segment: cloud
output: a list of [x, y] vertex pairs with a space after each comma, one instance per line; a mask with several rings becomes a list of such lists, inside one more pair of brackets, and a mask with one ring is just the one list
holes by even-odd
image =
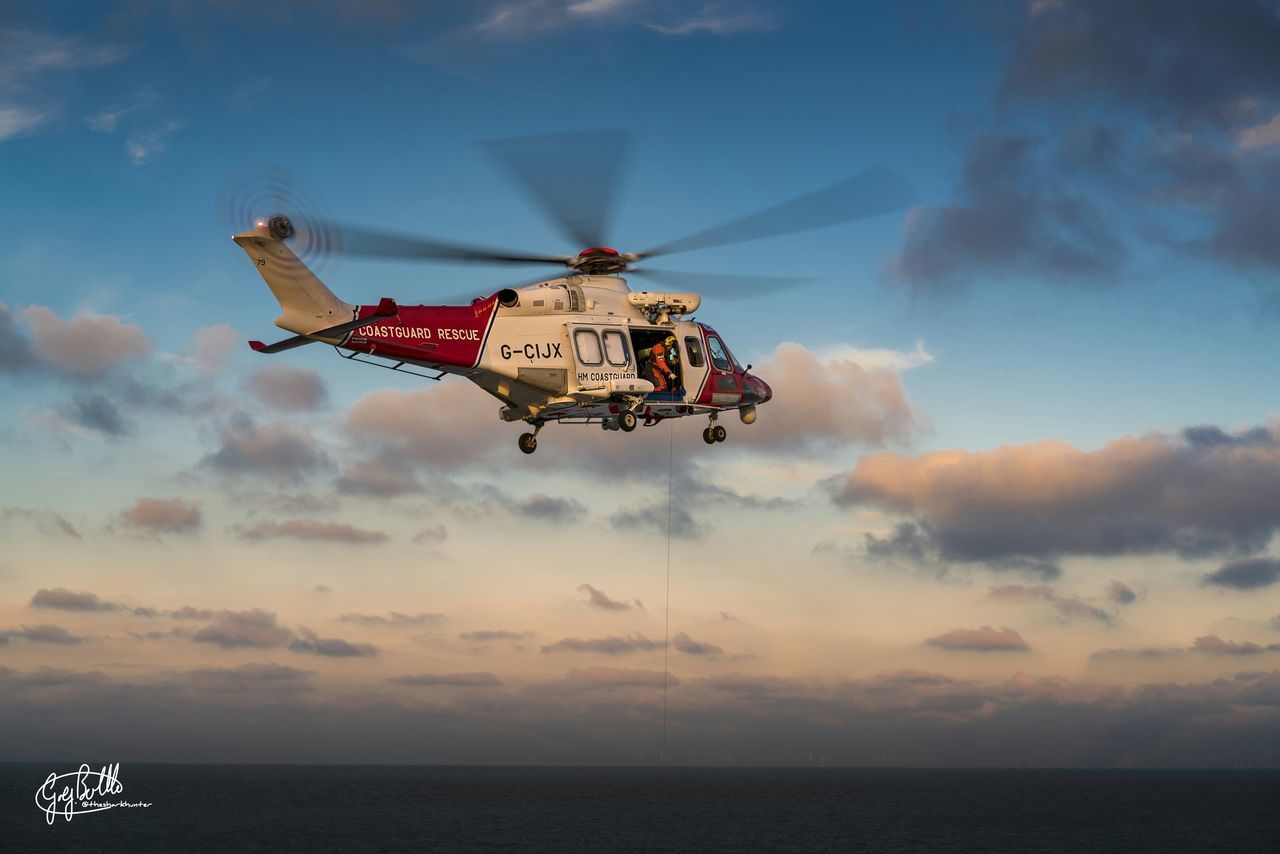
[[192, 636], [192, 641], [215, 645], [224, 649], [243, 648], [256, 648], [263, 649], [283, 646], [294, 639], [294, 632], [279, 625], [275, 614], [261, 609], [252, 609], [244, 612], [222, 611], [217, 614], [214, 622], [196, 631]]
[[261, 477], [284, 482], [295, 482], [327, 466], [329, 458], [319, 443], [305, 428], [286, 422], [274, 422], [258, 425], [246, 416], [237, 416], [222, 425], [219, 431], [221, 443], [218, 450], [204, 458], [203, 464], [225, 474]]
[[687, 36], [703, 34], [722, 37], [747, 33], [770, 32], [779, 26], [779, 17], [774, 11], [760, 9], [748, 10], [730, 3], [708, 3], [688, 16], [664, 24], [650, 23], [647, 28], [664, 35], [675, 36]]
[[219, 324], [200, 328], [193, 334], [191, 346], [193, 362], [199, 370], [208, 373], [216, 373], [222, 370], [239, 340], [239, 334], [228, 324]]
[[55, 96], [44, 90], [43, 85], [50, 76], [85, 68], [106, 66], [118, 62], [125, 54], [118, 46], [93, 43], [79, 36], [61, 37], [26, 29], [0, 28], [0, 142], [32, 132], [59, 114], [60, 107]]
[[96, 113], [85, 117], [85, 123], [93, 131], [110, 134], [116, 132], [120, 125], [122, 119], [144, 109], [154, 103], [156, 99], [156, 92], [154, 88], [147, 86], [138, 91], [132, 99], [125, 103], [116, 105], [103, 109]]
[[[910, 567], [918, 568], [938, 577], [946, 576], [954, 565], [943, 552], [937, 537], [926, 523], [899, 522], [890, 533], [882, 536], [873, 532], [864, 532], [864, 553], [867, 558], [893, 568]], [[1056, 561], [1020, 556], [1001, 556], [984, 559], [981, 563], [987, 570], [1003, 573], [1015, 573], [1046, 581], [1058, 578], [1063, 572]], [[841, 551], [834, 543], [824, 542], [815, 547], [814, 552], [840, 555]], [[847, 548], [842, 551], [848, 560], [860, 557], [855, 550]]]
[[433, 543], [442, 543], [446, 541], [448, 537], [448, 533], [447, 528], [441, 524], [439, 525], [429, 526], [421, 530], [412, 537], [412, 542], [416, 544]]
[[851, 362], [867, 370], [884, 369], [899, 373], [927, 365], [935, 362], [935, 357], [926, 350], [923, 341], [917, 340], [913, 349], [909, 351], [904, 351], [882, 348], [859, 348], [851, 345], [843, 344], [813, 354], [815, 358], [822, 362]]
[[1224, 640], [1216, 635], [1212, 634], [1196, 638], [1192, 647], [1195, 651], [1217, 656], [1258, 655], [1267, 649], [1252, 642], [1238, 642]]
[[198, 504], [178, 498], [155, 499], [149, 498], [140, 498], [134, 505], [122, 511], [120, 515], [121, 521], [127, 526], [136, 530], [153, 534], [190, 534], [200, 529], [203, 521], [202, 513]]
[[25, 333], [19, 326], [17, 318], [5, 303], [0, 302], [0, 372], [17, 375], [30, 372], [38, 368], [40, 364]]
[[378, 655], [378, 649], [370, 643], [354, 643], [338, 638], [322, 638], [305, 628], [299, 630], [301, 637], [290, 642], [288, 648], [293, 652], [318, 655], [328, 657], [370, 657]]
[[973, 275], [1022, 274], [1092, 283], [1115, 276], [1127, 263], [1129, 252], [1117, 237], [1118, 230], [1099, 206], [1065, 180], [1059, 183], [1048, 177], [1037, 155], [1044, 141], [1021, 134], [989, 133], [976, 136], [970, 143], [956, 203], [931, 208], [918, 206], [908, 214], [905, 242], [889, 266], [894, 280], [925, 293]]
[[585, 506], [573, 498], [554, 497], [541, 494], [534, 494], [525, 499], [518, 500], [513, 506], [513, 511], [518, 515], [532, 519], [548, 521], [566, 521], [582, 518], [586, 513]]
[[738, 0], [721, 0], [692, 7], [668, 0], [507, 0], [487, 8], [482, 17], [464, 36], [499, 42], [544, 38], [567, 29], [579, 31], [587, 27], [608, 27], [615, 31], [623, 27], [642, 26], [650, 32], [675, 37], [706, 35], [722, 37], [774, 30], [781, 20], [776, 12], [757, 3]]
[[23, 313], [25, 322], [32, 332], [32, 350], [40, 359], [73, 377], [83, 379], [99, 378], [119, 365], [150, 353], [153, 345], [140, 326], [122, 321], [114, 316], [81, 312], [69, 320], [64, 320], [48, 308], [41, 306], [28, 306]]
[[577, 588], [577, 592], [586, 593], [588, 597], [587, 604], [594, 608], [607, 611], [624, 611], [632, 609], [631, 603], [611, 599], [602, 591], [589, 584], [583, 583]]
[[386, 681], [401, 685], [434, 687], [439, 686], [476, 688], [499, 687], [504, 683], [492, 673], [486, 672], [462, 672], [460, 673], [434, 674], [425, 673], [392, 677]]
[[1026, 651], [1030, 647], [1016, 630], [1006, 627], [998, 631], [985, 625], [977, 629], [955, 629], [938, 636], [927, 638], [926, 644], [948, 650], [975, 651]]
[[180, 122], [170, 119], [144, 130], [136, 131], [127, 137], [124, 148], [133, 166], [143, 166], [168, 149], [169, 137], [183, 126]]
[[113, 400], [102, 393], [73, 393], [71, 400], [60, 407], [59, 413], [70, 423], [110, 437], [118, 437], [131, 433], [133, 428]]
[[64, 628], [49, 624], [43, 624], [34, 626], [23, 625], [20, 629], [10, 629], [2, 632], [7, 638], [16, 638], [35, 643], [45, 643], [59, 645], [77, 645], [85, 642], [86, 638], [74, 634]]
[[1134, 591], [1127, 585], [1120, 581], [1112, 580], [1107, 586], [1105, 593], [1106, 598], [1110, 601], [1118, 605], [1125, 605], [1133, 603], [1137, 597]]
[[1239, 559], [1224, 564], [1218, 569], [1204, 576], [1202, 584], [1240, 590], [1252, 590], [1268, 587], [1280, 580], [1280, 560], [1262, 557]]
[[199, 668], [186, 671], [185, 676], [191, 683], [200, 688], [220, 695], [228, 693], [260, 696], [264, 692], [281, 692], [292, 693], [307, 689], [311, 671], [270, 663], [247, 663], [235, 667], [215, 668]]
[[458, 634], [459, 639], [466, 641], [479, 643], [503, 640], [519, 641], [532, 636], [533, 632], [521, 632], [506, 630], [474, 630]]
[[858, 361], [855, 353], [838, 350], [824, 358], [796, 343], [784, 342], [753, 371], [770, 383], [775, 398], [759, 409], [757, 422], [733, 434], [734, 445], [785, 452], [815, 452], [848, 445], [883, 446], [909, 443], [920, 431], [919, 417], [908, 400], [899, 374], [887, 367], [868, 367]]
[[1047, 585], [1026, 586], [1022, 585], [1004, 585], [990, 588], [988, 598], [999, 601], [1024, 603], [1038, 601], [1043, 601], [1053, 606], [1063, 621], [1079, 618], [1093, 619], [1108, 625], [1113, 621], [1111, 615], [1099, 608], [1090, 605], [1076, 596], [1064, 597]]
[[864, 533], [864, 543], [868, 557], [889, 562], [901, 560], [916, 564], [924, 564], [934, 559], [932, 553], [933, 545], [927, 534], [922, 528], [911, 522], [901, 522], [896, 525], [891, 534], [882, 537], [870, 532]]
[[663, 648], [663, 642], [649, 639], [641, 634], [634, 632], [625, 637], [613, 636], [592, 639], [572, 638], [565, 638], [542, 647], [542, 653], [577, 652], [601, 653], [614, 656], [628, 654], [639, 651], [649, 651]]
[[339, 616], [340, 621], [363, 625], [412, 626], [424, 626], [438, 623], [446, 619], [444, 614], [426, 612], [415, 614], [408, 614], [392, 611], [386, 616], [355, 613], [346, 613]]
[[702, 657], [715, 657], [724, 655], [724, 649], [714, 644], [696, 641], [684, 632], [679, 632], [672, 639], [672, 645], [677, 651], [686, 655]]
[[[1265, 224], [1280, 215], [1280, 162], [1266, 155], [1275, 140], [1280, 103], [1275, 43], [1280, 34], [1280, 17], [1268, 2], [1234, 2], [1207, 20], [1196, 0], [1109, 3], [1104, 0], [1073, 0], [1069, 2], [1027, 4], [1025, 19], [1004, 30], [1015, 35], [986, 130], [973, 134], [953, 203], [918, 209], [909, 216], [905, 241], [890, 270], [898, 280], [919, 292], [938, 292], [945, 286], [974, 278], [989, 279], [1011, 274], [1087, 285], [1112, 281], [1129, 270], [1129, 235], [1159, 247], [1244, 267], [1280, 267], [1280, 251]], [[1023, 130], [1047, 124], [1055, 129], [1050, 140]]]
[[0, 142], [21, 136], [35, 129], [47, 119], [49, 114], [29, 108], [9, 105], [0, 105]]
[[325, 382], [316, 371], [297, 367], [284, 363], [275, 363], [261, 367], [248, 376], [244, 383], [247, 390], [267, 409], [279, 412], [302, 412], [320, 409], [328, 402], [328, 392]]
[[1265, 122], [1238, 131], [1237, 138], [1241, 148], [1247, 150], [1272, 146], [1280, 142], [1280, 114], [1276, 114]]
[[213, 617], [214, 612], [208, 609], [198, 609], [191, 606], [184, 606], [168, 613], [173, 619], [184, 620], [205, 620]]
[[1118, 439], [1095, 451], [1082, 451], [1061, 442], [1045, 441], [981, 452], [939, 451], [912, 457], [886, 453], [865, 456], [836, 486], [834, 500], [840, 506], [870, 506], [911, 516], [944, 560], [980, 561], [1053, 560], [1062, 555], [1102, 556], [1170, 552], [1189, 558], [1248, 553], [1263, 548], [1280, 524], [1280, 427], [1232, 434], [1232, 441], [1207, 442], [1193, 434]]
[[674, 686], [681, 683], [674, 676], [653, 670], [598, 666], [594, 667], [571, 669], [566, 675], [566, 681], [575, 687], [609, 689], [619, 688], [642, 687], [649, 688], [666, 686]]
[[381, 531], [357, 528], [347, 523], [322, 521], [305, 519], [288, 519], [280, 522], [270, 521], [263, 521], [241, 530], [240, 536], [245, 540], [256, 541], [284, 538], [313, 541], [358, 544], [383, 543], [390, 539], [389, 535]]
[[704, 535], [707, 530], [683, 506], [664, 501], [635, 508], [619, 510], [612, 515], [609, 520], [612, 527], [621, 531], [627, 531], [649, 535], [656, 534], [666, 537], [670, 525], [670, 535], [675, 538], [684, 539], [695, 539]]
[[351, 495], [388, 498], [422, 491], [423, 486], [410, 467], [405, 465], [393, 452], [383, 451], [365, 459], [355, 461], [344, 468], [335, 485], [340, 493]]
[[416, 465], [439, 470], [455, 470], [509, 451], [513, 443], [509, 432], [498, 419], [490, 398], [469, 382], [447, 380], [430, 388], [407, 391], [384, 389], [366, 394], [353, 405], [344, 421], [344, 429], [351, 438], [362, 446], [384, 451], [403, 465]]
[[78, 531], [65, 517], [51, 510], [37, 510], [7, 506], [0, 506], [0, 521], [22, 520], [31, 523], [39, 532], [48, 536], [59, 537], [66, 537], [79, 540], [83, 538]]
[[31, 607], [84, 612], [121, 610], [125, 607], [119, 603], [106, 601], [89, 591], [78, 592], [59, 587], [50, 589], [40, 588], [32, 597], [29, 603]]
[[1280, 41], [1280, 18], [1268, 3], [1226, 3], [1207, 16], [1197, 0], [1139, 0], [1117, 4], [1100, 0], [1075, 0], [1046, 6], [1029, 16], [1011, 57], [1003, 85], [1005, 98], [1042, 101], [1060, 106], [1068, 102], [1090, 100], [1123, 104], [1158, 122], [1188, 129], [1200, 126], [1219, 127], [1237, 122], [1242, 99], [1275, 97], [1280, 61], [1274, 46]]

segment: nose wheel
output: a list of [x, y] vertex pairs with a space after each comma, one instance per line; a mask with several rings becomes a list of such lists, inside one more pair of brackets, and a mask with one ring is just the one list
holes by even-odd
[[703, 439], [708, 445], [726, 441], [727, 435], [727, 431], [722, 425], [712, 425], [703, 430]]
[[533, 432], [521, 434], [518, 439], [518, 445], [520, 450], [526, 454], [532, 454], [536, 451], [537, 445], [537, 434], [543, 426], [543, 422], [535, 422]]

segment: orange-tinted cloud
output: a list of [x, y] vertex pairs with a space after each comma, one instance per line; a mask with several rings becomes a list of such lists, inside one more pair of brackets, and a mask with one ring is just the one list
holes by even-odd
[[769, 358], [751, 371], [767, 380], [774, 392], [773, 400], [759, 407], [757, 423], [734, 432], [733, 441], [748, 446], [784, 451], [809, 450], [836, 445], [861, 444], [879, 447], [909, 442], [919, 430], [919, 417], [908, 400], [900, 375], [886, 368], [865, 368], [850, 359], [837, 356], [825, 360], [798, 343], [782, 343]]
[[202, 513], [199, 505], [179, 498], [154, 499], [150, 498], [140, 498], [135, 504], [121, 512], [120, 519], [127, 526], [136, 530], [154, 534], [166, 533], [173, 534], [187, 534], [198, 530], [202, 524]]
[[866, 505], [907, 514], [916, 519], [945, 560], [989, 560], [1054, 557], [1069, 554], [1108, 555], [1128, 553], [1173, 552], [1189, 558], [1260, 550], [1280, 526], [1280, 425], [1229, 434], [1214, 428], [1192, 428], [1177, 436], [1158, 435], [1118, 439], [1095, 451], [1084, 451], [1054, 440], [979, 452], [957, 450], [934, 452], [912, 457], [887, 452], [863, 457], [838, 487], [833, 499], [844, 506]]
[[970, 651], [1024, 651], [1029, 649], [1029, 645], [1016, 630], [1007, 627], [997, 630], [985, 625], [975, 629], [955, 629], [938, 636], [927, 639], [926, 644], [944, 649]]
[[98, 377], [125, 361], [148, 354], [152, 348], [151, 341], [137, 324], [126, 323], [114, 316], [83, 312], [66, 321], [44, 306], [31, 306], [24, 310], [25, 323], [32, 331], [32, 349], [43, 361], [74, 376], [85, 378]]

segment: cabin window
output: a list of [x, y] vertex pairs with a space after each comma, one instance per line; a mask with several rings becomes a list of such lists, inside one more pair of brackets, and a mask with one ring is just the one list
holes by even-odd
[[573, 335], [579, 363], [586, 366], [599, 366], [604, 362], [599, 338], [594, 330], [588, 329], [577, 329]]
[[626, 338], [620, 330], [607, 330], [602, 333], [605, 357], [611, 366], [620, 367], [626, 367], [630, 362], [630, 356]]
[[695, 368], [700, 368], [704, 366], [705, 362], [702, 351], [701, 345], [697, 337], [693, 336], [689, 336], [684, 339], [690, 367]]
[[711, 360], [713, 364], [718, 370], [727, 371], [731, 371], [731, 364], [723, 344], [716, 336], [712, 335], [707, 337], [707, 342]]

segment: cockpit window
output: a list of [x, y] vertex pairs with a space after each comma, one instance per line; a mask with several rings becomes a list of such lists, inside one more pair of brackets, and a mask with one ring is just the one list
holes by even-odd
[[713, 335], [708, 335], [707, 340], [711, 361], [716, 368], [723, 371], [727, 371], [731, 370], [731, 365], [724, 346], [718, 338]]
[[693, 336], [687, 336], [684, 340], [690, 366], [694, 368], [700, 368], [704, 366], [705, 362], [703, 356], [701, 345], [697, 337]]

